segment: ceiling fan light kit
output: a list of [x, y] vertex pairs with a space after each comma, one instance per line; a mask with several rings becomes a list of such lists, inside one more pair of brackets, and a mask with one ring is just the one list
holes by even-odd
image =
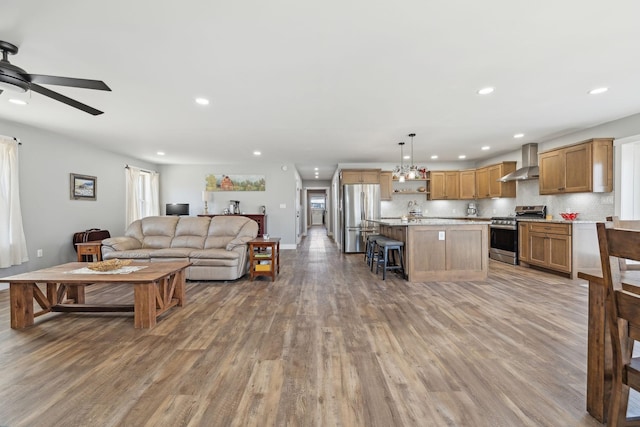
[[0, 41], [0, 50], [2, 53], [2, 58], [0, 61], [0, 94], [5, 89], [14, 92], [23, 93], [30, 90], [93, 115], [98, 115], [103, 113], [103, 112], [87, 105], [39, 85], [40, 84], [45, 84], [72, 87], [95, 90], [112, 91], [104, 82], [96, 80], [82, 79], [54, 76], [30, 74], [21, 68], [10, 63], [8, 59], [9, 54], [14, 55], [18, 53], [18, 47], [10, 43], [4, 41]]

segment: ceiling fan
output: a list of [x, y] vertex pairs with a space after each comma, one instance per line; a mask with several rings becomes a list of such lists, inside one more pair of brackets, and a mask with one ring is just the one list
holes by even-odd
[[2, 58], [0, 61], [0, 94], [5, 89], [17, 92], [24, 92], [31, 90], [58, 101], [93, 115], [98, 115], [103, 114], [103, 112], [82, 103], [39, 85], [40, 84], [46, 84], [98, 90], [112, 91], [103, 81], [33, 74], [28, 73], [24, 70], [12, 64], [8, 60], [8, 54], [18, 54], [18, 47], [10, 43], [4, 41], [0, 41], [0, 50], [2, 53]]

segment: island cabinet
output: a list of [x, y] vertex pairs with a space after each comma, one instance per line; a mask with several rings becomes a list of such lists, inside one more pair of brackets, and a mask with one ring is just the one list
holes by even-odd
[[487, 198], [516, 197], [516, 185], [514, 181], [506, 182], [498, 181], [501, 177], [516, 170], [516, 162], [503, 162], [498, 164], [476, 169], [476, 195], [478, 199]]
[[539, 194], [557, 194], [583, 192], [613, 192], [613, 138], [595, 138], [576, 144], [544, 152], [539, 154], [539, 167], [540, 171], [539, 184]]
[[459, 178], [459, 171], [431, 171], [430, 174], [431, 189], [430, 196], [430, 200], [455, 200], [459, 199], [459, 191], [460, 187]]
[[395, 223], [380, 221], [380, 234], [396, 240], [404, 242], [405, 272], [410, 282], [454, 281], [485, 280], [487, 276], [489, 258], [488, 221], [437, 220], [423, 219], [403, 224], [399, 220]]
[[392, 172], [390, 171], [381, 171], [380, 176], [380, 199], [383, 200], [388, 201], [392, 200], [393, 185]]
[[459, 199], [463, 200], [476, 199], [476, 170], [465, 170], [459, 172]]
[[380, 169], [342, 169], [341, 172], [341, 184], [379, 184], [381, 171]]
[[521, 252], [519, 258], [521, 262], [532, 265], [564, 273], [571, 274], [572, 270], [572, 224], [532, 222], [519, 222], [520, 239], [526, 241], [520, 245]]

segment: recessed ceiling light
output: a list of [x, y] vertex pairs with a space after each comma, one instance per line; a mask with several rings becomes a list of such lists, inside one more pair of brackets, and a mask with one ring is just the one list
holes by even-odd
[[261, 152], [256, 150], [256, 151], [253, 152], [253, 155], [256, 156], [260, 156], [261, 154]]
[[14, 104], [24, 106], [22, 105], [27, 105], [27, 102], [25, 101], [24, 100], [11, 98], [9, 101], [10, 102]]
[[491, 147], [489, 146], [484, 146], [480, 148], [482, 149], [480, 150], [486, 150], [484, 151], [489, 150], [490, 150]]
[[523, 138], [525, 135], [522, 133], [516, 133], [518, 134], [514, 134], [513, 137], [517, 139], [519, 138]]
[[159, 151], [158, 150], [157, 155], [164, 156], [165, 154], [165, 152]]
[[314, 170], [317, 171], [320, 169], [317, 167], [315, 167]]
[[495, 89], [492, 87], [486, 87], [477, 91], [478, 94], [482, 95], [486, 95], [492, 93]]
[[431, 159], [438, 159], [438, 155], [433, 155], [432, 154]]
[[209, 103], [210, 103], [208, 99], [199, 97], [195, 99], [195, 102], [200, 105], [209, 105]]
[[595, 94], [600, 94], [604, 93], [608, 91], [608, 88], [606, 87], [602, 87], [600, 88], [596, 88], [589, 91], [588, 94], [594, 95]]
[[315, 179], [319, 179], [319, 176], [317, 175], [316, 174]]
[[402, 157], [404, 158], [402, 159], [410, 159], [410, 155], [406, 155]]
[[466, 155], [459, 155], [458, 158], [461, 159], [465, 159], [466, 157]]

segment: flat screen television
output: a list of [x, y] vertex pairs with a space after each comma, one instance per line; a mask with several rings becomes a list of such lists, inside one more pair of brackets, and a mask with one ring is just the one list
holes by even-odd
[[169, 204], [166, 204], [166, 215], [189, 215], [189, 204], [187, 203], [173, 203]]

